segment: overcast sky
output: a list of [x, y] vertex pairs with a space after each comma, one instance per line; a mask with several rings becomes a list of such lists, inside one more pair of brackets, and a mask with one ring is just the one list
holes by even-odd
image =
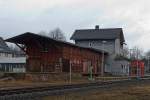
[[38, 32], [43, 30], [48, 32], [48, 31], [53, 29], [57, 27], [60, 27], [68, 38], [71, 36], [75, 29], [79, 29], [94, 28], [95, 25], [100, 25], [100, 28], [117, 28], [115, 27], [123, 28], [124, 33], [126, 41], [129, 47], [135, 46], [136, 45], [140, 47], [140, 48], [144, 48], [145, 51], [150, 49], [150, 0], [0, 0], [0, 36], [7, 38], [26, 32]]

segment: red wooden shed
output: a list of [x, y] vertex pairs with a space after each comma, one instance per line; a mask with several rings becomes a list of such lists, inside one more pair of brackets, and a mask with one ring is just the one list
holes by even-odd
[[11, 38], [6, 40], [7, 42], [11, 42], [16, 44], [17, 45], [26, 52], [27, 56], [26, 71], [29, 72], [44, 72], [49, 73], [53, 72], [58, 73], [65, 72], [69, 72], [70, 68], [69, 66], [71, 65], [72, 67], [72, 72], [82, 73], [88, 73], [90, 67], [93, 67], [93, 70], [92, 70], [94, 74], [100, 74], [101, 70], [102, 54], [104, 52], [105, 55], [107, 55], [107, 52], [106, 52], [99, 50], [91, 48], [81, 47], [71, 43], [57, 40], [44, 36], [28, 32]]

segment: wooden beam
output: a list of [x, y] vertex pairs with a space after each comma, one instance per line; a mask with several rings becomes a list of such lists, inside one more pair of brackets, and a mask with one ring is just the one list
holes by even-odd
[[23, 46], [18, 45], [20, 44], [15, 43], [19, 48], [25, 52], [26, 52], [25, 47], [25, 45]]

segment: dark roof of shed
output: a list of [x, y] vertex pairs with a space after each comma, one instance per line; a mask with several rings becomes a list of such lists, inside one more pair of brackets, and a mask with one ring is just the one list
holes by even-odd
[[1, 36], [0, 38], [0, 52], [5, 53], [3, 52], [8, 53], [12, 53], [13, 52], [8, 46], [5, 42]]
[[70, 39], [73, 40], [90, 40], [93, 39], [91, 40], [96, 39], [113, 39], [120, 38], [121, 40], [121, 42], [125, 42], [125, 41], [123, 33], [122, 28], [108, 28], [104, 29], [87, 29], [75, 30], [75, 31]]
[[85, 47], [81, 47], [69, 42], [58, 40], [45, 36], [33, 33], [29, 32], [26, 32], [26, 33], [13, 37], [5, 40], [5, 41], [15, 43], [21, 44], [25, 44], [26, 42], [30, 42], [27, 40], [32, 39], [40, 40], [50, 42], [54, 42], [62, 44], [65, 44], [71, 46], [78, 47], [83, 49], [87, 49], [92, 51], [100, 53], [104, 52], [105, 53], [109, 53], [107, 52], [102, 50], [94, 49], [96, 48]]

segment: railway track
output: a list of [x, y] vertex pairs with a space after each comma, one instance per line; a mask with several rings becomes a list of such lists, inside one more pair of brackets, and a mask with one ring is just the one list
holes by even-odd
[[[77, 92], [84, 90], [94, 89], [103, 88], [108, 88], [114, 86], [118, 86], [130, 84], [134, 84], [142, 82], [149, 82], [150, 84], [150, 78], [148, 77], [144, 77], [146, 78], [141, 78], [140, 80], [132, 79], [118, 80], [110, 81], [100, 82], [84, 83], [80, 84], [68, 85], [50, 86], [36, 87], [22, 88], [16, 89], [0, 90], [0, 96], [0, 100], [8, 100], [6, 99], [1, 99], [1, 98], [5, 97], [6, 98], [10, 96], [11, 98], [11, 96], [15, 96], [16, 97], [21, 95], [22, 96], [28, 94], [28, 95], [31, 94], [29, 95], [35, 94], [33, 95], [38, 95], [43, 93], [44, 95], [42, 96], [46, 95], [50, 95], [61, 94], [68, 92], [72, 92], [79, 91]], [[12, 99], [7, 99], [10, 100]], [[16, 98], [15, 100], [17, 100]]]
[[67, 85], [52, 86], [35, 87], [31, 88], [32, 87], [26, 88], [12, 89], [0, 90], [0, 96], [9, 95], [18, 94], [27, 93], [38, 92], [49, 91], [64, 90], [72, 89], [79, 88], [89, 87], [93, 86], [104, 85], [110, 84], [113, 82], [94, 82], [92, 83], [87, 83], [81, 84]]

